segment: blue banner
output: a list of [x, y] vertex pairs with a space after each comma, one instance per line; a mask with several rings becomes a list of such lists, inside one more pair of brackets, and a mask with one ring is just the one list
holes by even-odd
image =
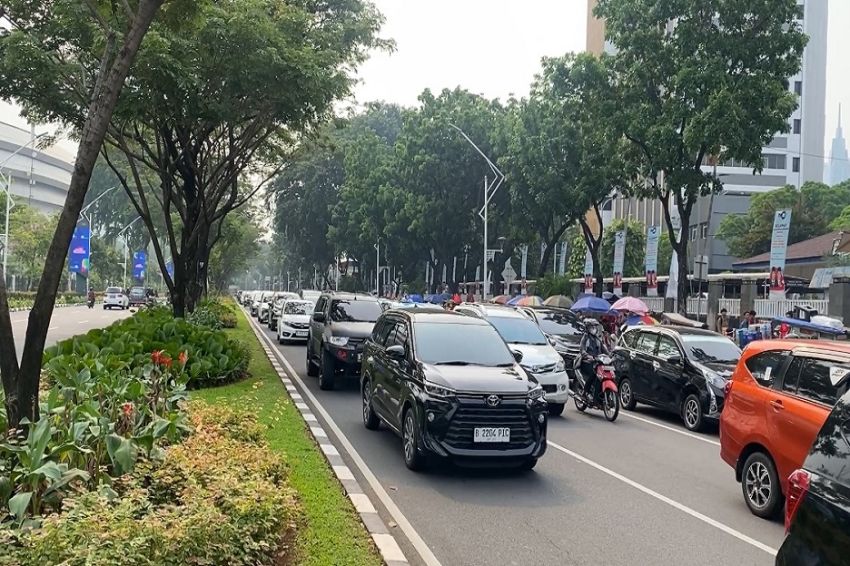
[[166, 263], [166, 271], [169, 276], [173, 279], [174, 275], [174, 265], [172, 261], [170, 261]]
[[140, 282], [143, 282], [145, 278], [147, 258], [145, 250], [139, 251], [133, 253], [133, 278]]
[[89, 272], [90, 260], [90, 230], [89, 226], [77, 226], [74, 230], [69, 251], [69, 271], [87, 277]]

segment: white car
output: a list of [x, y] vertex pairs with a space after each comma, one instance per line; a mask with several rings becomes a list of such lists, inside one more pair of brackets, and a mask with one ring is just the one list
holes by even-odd
[[569, 375], [564, 361], [535, 322], [531, 320], [524, 314], [510, 307], [495, 305], [467, 304], [465, 303], [455, 308], [455, 312], [483, 318], [493, 325], [511, 349], [522, 353], [520, 365], [539, 382], [545, 392], [545, 398], [549, 405], [550, 414], [556, 416], [561, 415], [570, 396]]
[[129, 299], [122, 289], [118, 287], [109, 287], [104, 291], [103, 306], [103, 310], [117, 308], [123, 310], [129, 308]]
[[310, 321], [314, 308], [314, 303], [308, 300], [294, 299], [289, 299], [283, 303], [277, 323], [277, 338], [279, 344], [295, 341], [300, 341], [307, 342], [309, 331]]

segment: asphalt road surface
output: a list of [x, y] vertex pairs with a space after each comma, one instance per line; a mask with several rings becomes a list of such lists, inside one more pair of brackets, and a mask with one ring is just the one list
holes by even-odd
[[[102, 305], [96, 305], [91, 310], [85, 306], [57, 308], [53, 312], [47, 336], [47, 346], [93, 329], [107, 326], [113, 322], [131, 315], [130, 310], [103, 310]], [[29, 311], [10, 313], [18, 358], [22, 355]]]
[[[376, 502], [384, 495], [379, 511], [395, 533], [408, 559], [414, 564], [441, 565], [677, 565], [771, 565], [784, 536], [783, 524], [756, 518], [747, 510], [733, 472], [720, 458], [717, 430], [701, 434], [689, 434], [675, 418], [640, 405], [634, 412], [622, 411], [614, 424], [606, 422], [599, 411], [580, 415], [571, 404], [563, 416], [549, 421], [549, 449], [532, 472], [464, 470], [446, 468], [415, 474], [403, 465], [400, 440], [384, 426], [377, 432], [369, 431], [362, 425], [360, 401], [355, 378], [329, 392], [319, 390], [317, 379], [305, 376], [305, 346], [277, 346], [273, 333], [263, 326], [263, 331], [297, 374], [296, 385], [319, 419], [331, 418], [336, 426], [326, 426], [343, 457]], [[354, 456], [344, 448], [350, 442]]]

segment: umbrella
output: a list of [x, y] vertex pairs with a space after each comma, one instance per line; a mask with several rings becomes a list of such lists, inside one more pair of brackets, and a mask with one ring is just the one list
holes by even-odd
[[416, 303], [420, 303], [424, 302], [422, 295], [418, 294], [412, 294], [407, 297], [407, 301], [405, 302]]
[[507, 302], [508, 305], [515, 306], [543, 306], [543, 301], [541, 297], [537, 296], [528, 295], [526, 296], [519, 296], [515, 297]]
[[441, 304], [450, 299], [451, 295], [443, 293], [444, 294], [434, 294], [425, 296], [425, 302], [436, 304]]
[[502, 304], [506, 304], [509, 299], [510, 301], [510, 297], [507, 295], [501, 295], [494, 297], [492, 300], [493, 303]]
[[575, 312], [583, 312], [606, 313], [611, 310], [611, 306], [606, 300], [593, 296], [588, 296], [580, 299], [572, 305], [571, 310]]
[[615, 302], [612, 306], [613, 309], [624, 312], [630, 312], [638, 314], [646, 314], [649, 310], [646, 304], [638, 298], [634, 297], [625, 297]]
[[607, 291], [602, 293], [602, 298], [610, 303], [612, 303], [616, 302], [619, 298], [616, 294]]
[[655, 319], [645, 314], [633, 314], [627, 318], [625, 322], [627, 326], [650, 325], [656, 325], [659, 323]]
[[569, 297], [562, 295], [555, 295], [547, 298], [543, 303], [546, 306], [565, 308], [569, 308], [573, 305], [573, 301]]

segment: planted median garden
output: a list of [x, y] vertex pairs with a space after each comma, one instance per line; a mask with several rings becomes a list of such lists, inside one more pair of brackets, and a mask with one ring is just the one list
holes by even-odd
[[0, 415], [0, 474], [0, 564], [297, 564], [379, 564], [369, 539], [303, 426], [278, 381], [272, 379], [270, 366], [243, 316], [230, 305], [210, 302], [200, 306], [188, 320], [174, 318], [167, 309], [143, 310], [131, 318], [58, 344], [45, 352], [39, 420], [8, 431], [4, 414]]

